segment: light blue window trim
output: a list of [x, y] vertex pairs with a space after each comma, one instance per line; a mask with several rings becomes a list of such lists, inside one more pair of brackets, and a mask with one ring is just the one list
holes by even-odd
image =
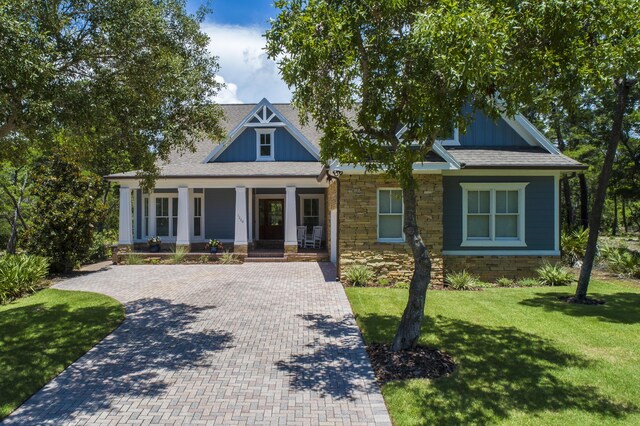
[[405, 238], [403, 230], [404, 226], [404, 208], [401, 188], [379, 188], [377, 191], [377, 238], [378, 242], [393, 243], [404, 242]]
[[[461, 183], [462, 191], [462, 238], [461, 247], [526, 247], [525, 232], [525, 189], [528, 183]], [[516, 230], [515, 234], [509, 235], [511, 227], [508, 225], [514, 225]], [[517, 193], [517, 201], [513, 198]], [[510, 224], [511, 220], [516, 223]]]

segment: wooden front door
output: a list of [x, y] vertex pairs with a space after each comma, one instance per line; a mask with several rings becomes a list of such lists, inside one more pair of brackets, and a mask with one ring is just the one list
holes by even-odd
[[261, 199], [259, 202], [259, 238], [262, 240], [284, 240], [284, 201], [280, 199]]

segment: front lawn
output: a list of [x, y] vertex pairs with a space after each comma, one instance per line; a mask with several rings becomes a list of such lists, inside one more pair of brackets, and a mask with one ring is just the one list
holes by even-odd
[[[607, 300], [604, 306], [578, 306], [557, 301], [558, 295], [574, 293], [575, 286], [560, 288], [495, 288], [477, 292], [429, 291], [421, 344], [437, 347], [453, 356], [459, 364], [453, 376], [432, 380], [411, 380], [388, 383], [381, 389], [395, 425], [484, 424], [550, 425], [599, 424], [640, 424], [640, 288], [631, 284], [593, 281], [590, 287], [590, 296]], [[407, 290], [350, 287], [347, 292], [360, 327], [367, 342], [391, 342], [407, 299]]]
[[94, 293], [47, 289], [33, 295], [0, 307], [0, 420], [14, 410], [26, 399], [100, 341], [124, 320], [124, 306], [112, 298]]

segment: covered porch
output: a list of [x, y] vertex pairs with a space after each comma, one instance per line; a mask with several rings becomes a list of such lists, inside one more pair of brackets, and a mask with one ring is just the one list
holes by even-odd
[[[306, 253], [308, 258], [329, 257], [331, 249], [327, 246], [330, 215], [327, 210], [326, 182], [319, 182], [314, 178], [281, 180], [273, 178], [263, 179], [224, 180], [220, 179], [194, 180], [159, 179], [153, 191], [147, 192], [138, 187], [122, 183], [120, 189], [120, 204], [119, 245], [143, 252], [148, 251], [148, 239], [157, 236], [162, 240], [162, 251], [169, 251], [178, 246], [186, 247], [192, 252], [205, 252], [208, 241], [214, 238], [222, 243], [224, 251], [231, 251], [240, 256], [261, 259], [270, 259], [282, 257], [304, 259]], [[314, 227], [321, 227], [321, 237], [314, 243], [300, 246], [298, 227], [304, 227], [305, 234], [310, 238]]]

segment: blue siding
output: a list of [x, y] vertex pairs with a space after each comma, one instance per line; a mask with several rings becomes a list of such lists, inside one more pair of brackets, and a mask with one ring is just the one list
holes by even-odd
[[[443, 180], [443, 223], [444, 233], [443, 250], [469, 250], [480, 251], [503, 250], [554, 250], [555, 237], [554, 222], [554, 178], [550, 176], [534, 177], [529, 176], [525, 177], [510, 176], [506, 177], [457, 177], [445, 176]], [[525, 241], [528, 247], [461, 247], [462, 237], [462, 188], [459, 184], [463, 182], [528, 182], [525, 191]]]
[[[232, 142], [214, 162], [247, 162], [256, 161], [256, 132], [254, 128], [247, 128]], [[276, 128], [274, 136], [274, 145], [275, 149], [274, 156], [276, 161], [317, 161], [289, 132], [289, 131], [283, 128]]]
[[218, 239], [229, 239], [233, 240], [235, 235], [235, 199], [236, 197], [234, 188], [223, 189], [205, 189], [204, 199], [205, 207], [205, 238], [209, 239], [213, 238]]
[[480, 147], [495, 146], [528, 147], [529, 145], [518, 133], [501, 118], [496, 122], [481, 112], [477, 111], [474, 115], [473, 121], [467, 128], [464, 134], [460, 133], [459, 137], [461, 146]]

